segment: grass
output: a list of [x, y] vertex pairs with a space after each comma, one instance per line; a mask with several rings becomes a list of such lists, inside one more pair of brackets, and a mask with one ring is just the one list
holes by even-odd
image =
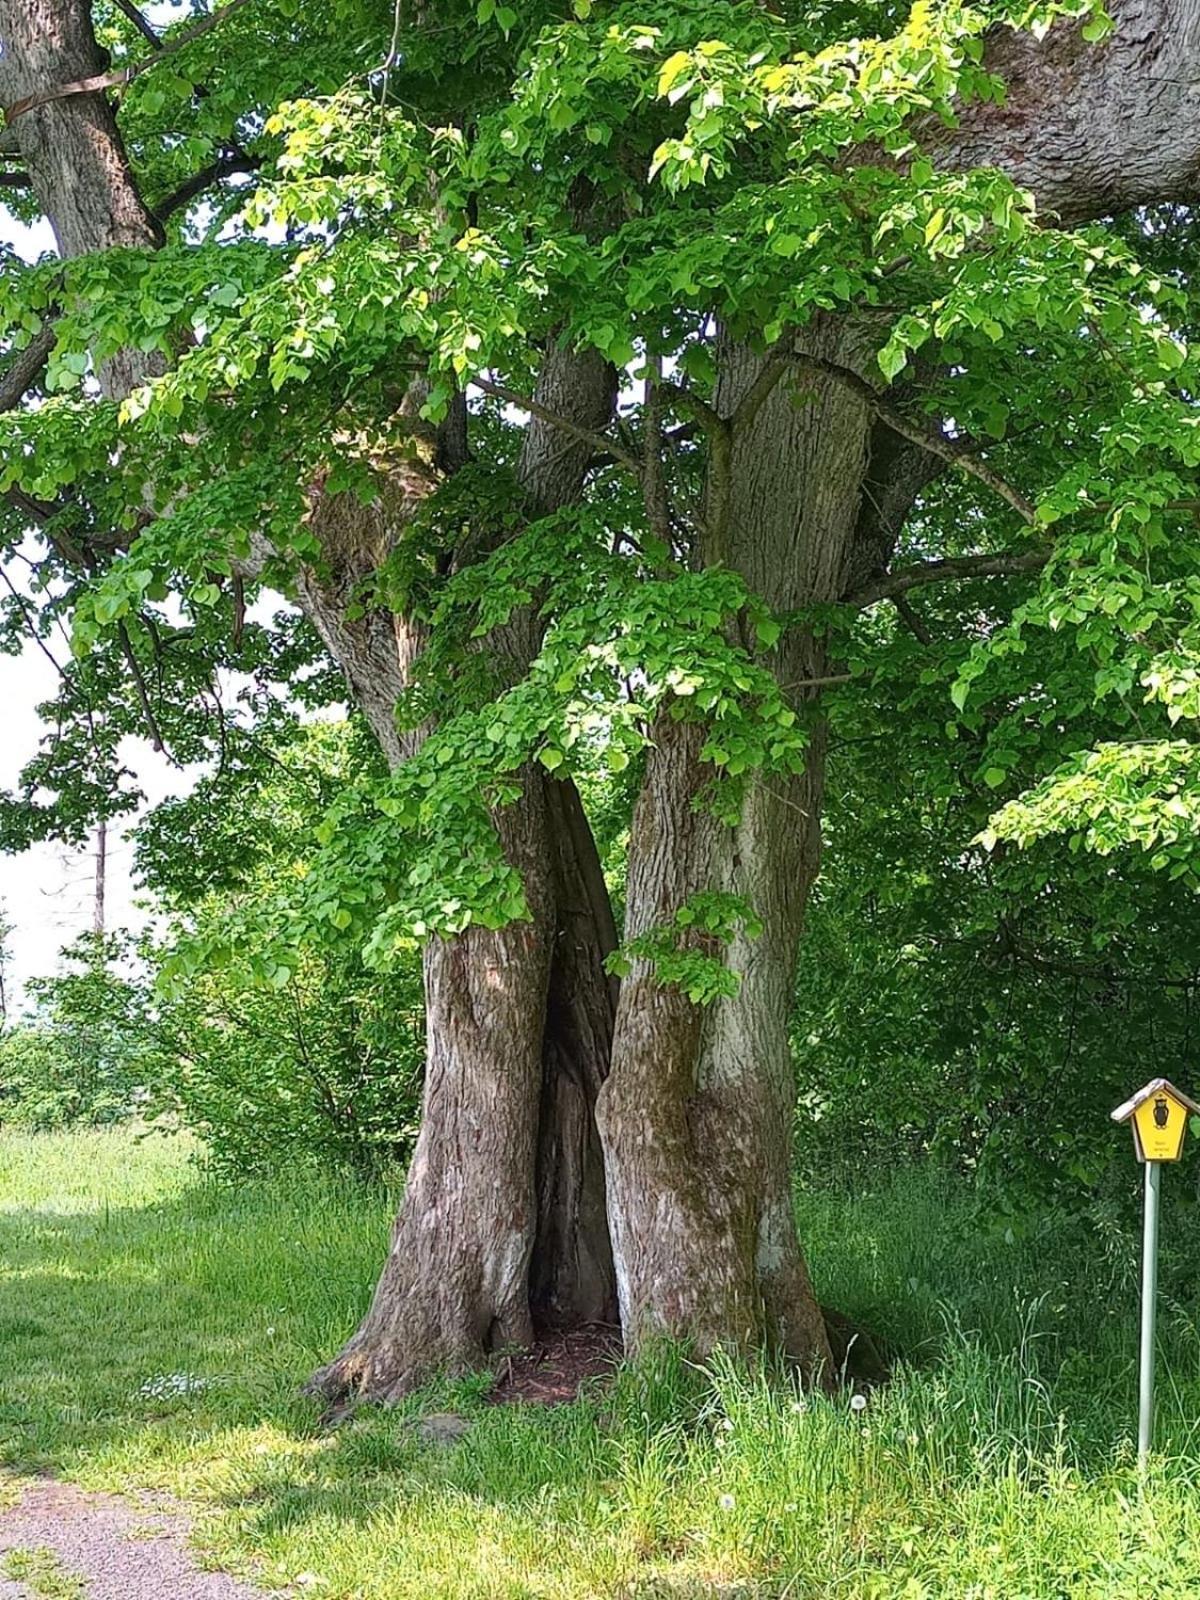
[[41, 1548], [32, 1550], [15, 1550], [7, 1552], [0, 1560], [0, 1574], [24, 1585], [30, 1595], [40, 1597], [40, 1600], [87, 1600], [83, 1581], [66, 1571], [52, 1550]]
[[[892, 1179], [875, 1194], [811, 1196], [800, 1205], [814, 1273], [825, 1299], [860, 1316], [907, 1354], [894, 1381], [855, 1413], [847, 1400], [805, 1400], [784, 1384], [716, 1362], [701, 1374], [670, 1353], [621, 1378], [614, 1392], [553, 1410], [486, 1407], [480, 1383], [460, 1385], [323, 1434], [297, 1385], [353, 1326], [366, 1301], [391, 1220], [387, 1198], [313, 1179], [221, 1190], [197, 1177], [187, 1144], [108, 1133], [0, 1138], [0, 1461], [19, 1471], [50, 1470], [94, 1488], [162, 1487], [196, 1504], [206, 1554], [275, 1588], [293, 1584], [330, 1600], [723, 1597], [811, 1600], [1168, 1600], [1200, 1594], [1200, 1356], [1185, 1258], [1165, 1270], [1165, 1358], [1159, 1457], [1140, 1486], [1129, 1446], [1135, 1391], [1134, 1239], [1063, 1224], [1017, 1240], [978, 1216], [970, 1199], [928, 1172]], [[455, 1407], [474, 1419], [465, 1441], [447, 1450], [419, 1442], [409, 1424], [412, 1413]]]

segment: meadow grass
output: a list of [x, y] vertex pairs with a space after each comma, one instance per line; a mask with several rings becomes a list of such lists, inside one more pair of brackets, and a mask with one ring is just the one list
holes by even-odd
[[[971, 1196], [929, 1170], [890, 1178], [875, 1192], [802, 1198], [801, 1223], [822, 1295], [877, 1329], [901, 1357], [895, 1378], [863, 1407], [800, 1395], [777, 1376], [714, 1361], [701, 1371], [667, 1350], [602, 1392], [555, 1409], [487, 1406], [482, 1380], [444, 1388], [325, 1432], [298, 1385], [353, 1327], [368, 1297], [390, 1225], [390, 1198], [304, 1174], [287, 1183], [220, 1188], [198, 1175], [188, 1142], [113, 1133], [0, 1138], [0, 1461], [19, 1472], [49, 1470], [94, 1488], [165, 1488], [197, 1506], [203, 1549], [268, 1586], [347, 1600], [456, 1597], [788, 1597], [792, 1600], [1167, 1600], [1200, 1594], [1200, 1349], [1195, 1333], [1185, 1252], [1167, 1263], [1161, 1451], [1142, 1484], [1132, 1462], [1136, 1301], [1132, 1235], [1108, 1239], [1064, 1221], [1018, 1238], [980, 1216]], [[410, 1423], [415, 1413], [453, 1407], [472, 1417], [472, 1431], [451, 1449], [421, 1443]]]

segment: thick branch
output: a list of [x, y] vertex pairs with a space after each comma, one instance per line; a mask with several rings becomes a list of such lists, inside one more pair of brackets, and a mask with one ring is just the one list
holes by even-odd
[[151, 207], [155, 217], [164, 222], [173, 214], [186, 206], [211, 186], [229, 176], [258, 172], [263, 164], [262, 158], [239, 151], [221, 157], [194, 174], [177, 188]]
[[109, 72], [92, 74], [24, 98], [5, 108], [5, 122], [10, 125], [19, 117], [34, 109], [75, 95], [100, 93], [126, 84], [154, 66], [166, 56], [177, 52], [218, 25], [230, 15], [246, 4], [248, 0], [229, 0], [226, 5], [168, 40], [160, 40], [155, 36], [156, 53], [126, 67]]
[[954, 128], [934, 122], [916, 129], [918, 141], [941, 165], [961, 170], [996, 166], [1035, 197], [1039, 209], [1070, 225], [1140, 206], [1193, 199], [1200, 189], [1200, 0], [1109, 0], [1113, 31], [1102, 44], [1084, 40], [1079, 18], [1062, 20], [1040, 40], [1029, 30], [998, 26], [988, 34], [985, 65], [1005, 83], [1004, 101], [964, 105]]
[[53, 325], [46, 322], [25, 348], [14, 355], [0, 378], [0, 413], [14, 409], [38, 380], [45, 367], [56, 338]]

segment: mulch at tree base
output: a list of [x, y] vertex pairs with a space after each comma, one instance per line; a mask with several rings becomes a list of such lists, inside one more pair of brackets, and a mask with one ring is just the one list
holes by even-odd
[[522, 1403], [549, 1405], [568, 1403], [576, 1398], [583, 1383], [611, 1376], [622, 1355], [621, 1331], [613, 1325], [594, 1323], [563, 1331], [541, 1330], [532, 1349], [502, 1359], [497, 1368], [497, 1379], [488, 1395], [489, 1403], [498, 1405]]

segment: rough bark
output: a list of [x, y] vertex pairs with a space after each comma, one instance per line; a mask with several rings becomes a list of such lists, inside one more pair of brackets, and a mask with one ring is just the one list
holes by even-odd
[[312, 1379], [312, 1388], [332, 1400], [350, 1394], [387, 1403], [434, 1371], [458, 1372], [480, 1365], [490, 1352], [529, 1344], [533, 1333], [529, 1293], [529, 1267], [537, 1223], [534, 1172], [541, 1077], [541, 1026], [552, 951], [553, 891], [546, 855], [545, 794], [537, 774], [526, 773], [524, 797], [497, 817], [506, 858], [522, 873], [531, 919], [496, 931], [474, 928], [451, 940], [431, 942], [424, 956], [427, 1054], [421, 1130], [386, 1263], [366, 1319], [335, 1360]]
[[1114, 0], [1109, 9], [1115, 26], [1108, 40], [1094, 45], [1083, 38], [1079, 21], [1061, 21], [1040, 41], [1030, 32], [997, 27], [989, 36], [985, 62], [1006, 84], [1005, 102], [968, 105], [954, 129], [922, 130], [929, 144], [954, 167], [997, 166], [1034, 194], [1042, 211], [1068, 225], [1130, 208], [1195, 198], [1200, 184], [1200, 0]]
[[[804, 775], [755, 781], [736, 829], [723, 828], [697, 803], [708, 775], [698, 759], [702, 731], [664, 716], [656, 729], [632, 836], [627, 934], [635, 936], [663, 922], [696, 890], [720, 887], [744, 896], [764, 922], [761, 938], [735, 940], [727, 959], [741, 980], [738, 993], [703, 1012], [638, 962], [622, 987], [610, 1074], [598, 1107], [606, 1158], [611, 1226], [627, 1348], [663, 1332], [700, 1347], [768, 1341], [791, 1353], [811, 1373], [830, 1373], [833, 1353], [796, 1238], [788, 1178], [793, 1090], [786, 1029], [806, 897], [818, 869], [825, 735], [816, 717]], [[1122, 207], [1190, 196], [1200, 179], [1199, 7], [1194, 0], [1125, 0], [1113, 7], [1116, 29], [1108, 45], [1088, 47], [1076, 24], [1060, 23], [1044, 41], [998, 28], [988, 42], [988, 62], [1008, 83], [1006, 104], [969, 107], [958, 128], [922, 130], [946, 166], [999, 165], [1032, 191], [1043, 211], [1072, 223]], [[729, 521], [717, 553], [778, 611], [841, 598], [849, 585], [886, 568], [908, 508], [937, 466], [877, 425], [853, 393], [819, 378], [809, 383], [810, 403], [798, 408], [782, 382], [734, 444], [727, 485]], [[718, 410], [730, 417], [763, 366], [750, 351], [727, 343], [721, 353]], [[784, 684], [819, 677], [827, 670], [820, 642], [801, 633], [786, 639], [772, 663]], [[826, 323], [804, 335], [810, 352], [852, 368], [862, 365], [855, 327]]]
[[[719, 889], [742, 896], [763, 922], [758, 938], [737, 937], [726, 955], [739, 980], [738, 994], [704, 1009], [659, 983], [647, 963], [637, 962], [622, 987], [611, 1071], [599, 1104], [623, 1325], [631, 1348], [660, 1333], [684, 1337], [700, 1349], [771, 1342], [791, 1354], [810, 1375], [831, 1375], [830, 1350], [795, 1230], [789, 1174], [794, 1091], [787, 1029], [805, 901], [818, 866], [825, 738], [816, 721], [804, 774], [763, 776], [752, 783], [736, 829], [722, 824], [702, 800], [713, 770], [698, 759], [705, 730], [666, 713], [657, 726], [632, 830], [627, 935], [634, 937], [668, 920], [677, 906], [698, 890]], [[824, 378], [805, 380], [810, 403], [799, 406], [789, 377], [771, 394], [733, 446], [728, 485], [727, 559], [779, 611], [837, 597], [846, 581], [871, 431], [868, 410], [854, 394]], [[799, 631], [772, 653], [771, 665], [785, 684], [800, 684], [826, 670], [821, 642]], [[747, 348], [726, 342], [720, 352], [719, 411], [730, 417], [762, 367]], [[854, 359], [845, 328], [829, 321], [810, 335], [812, 352], [843, 362]]]
[[[529, 1262], [536, 1234], [544, 1240], [537, 1287], [547, 1311], [563, 1317], [610, 1316], [614, 1298], [600, 1155], [590, 1110], [607, 1061], [612, 999], [601, 962], [611, 945], [611, 916], [578, 890], [602, 880], [581, 811], [539, 772], [525, 774], [523, 798], [496, 817], [503, 847], [524, 880], [531, 920], [494, 933], [478, 930], [431, 945], [425, 956], [428, 1046], [425, 1117], [406, 1198], [371, 1313], [342, 1356], [318, 1377], [322, 1388], [388, 1396], [437, 1365], [461, 1366], [504, 1344], [527, 1342], [531, 1328]], [[414, 431], [409, 459], [390, 465], [378, 504], [365, 508], [314, 487], [312, 514], [327, 560], [299, 574], [299, 595], [393, 766], [405, 758], [419, 737], [399, 732], [393, 710], [424, 640], [419, 626], [375, 609], [354, 616], [349, 605], [422, 501], [465, 456], [462, 407], [435, 442]], [[23, 110], [13, 123], [14, 140], [64, 257], [117, 247], [157, 248], [163, 238], [138, 193], [110, 104], [102, 93], [74, 94]], [[0, 0], [0, 99], [6, 107], [104, 70], [87, 5], [79, 0]], [[590, 451], [536, 421], [527, 432], [517, 475], [534, 506], [551, 510], [580, 492]], [[609, 422], [615, 375], [599, 357], [549, 351], [539, 387], [545, 404], [594, 428]], [[486, 642], [509, 677], [523, 673], [538, 646], [537, 620], [529, 613]], [[155, 371], [155, 363], [138, 352], [122, 352], [99, 375], [107, 397], [119, 399]], [[554, 983], [556, 1030], [546, 1031], [546, 1003], [555, 951], [562, 971]]]
[[[104, 94], [83, 94], [33, 107], [15, 118], [10, 133], [55, 236], [60, 255], [67, 259], [111, 247], [153, 248], [162, 243], [162, 234], [131, 181], [126, 153], [112, 112]], [[87, 78], [103, 70], [107, 62], [95, 39], [89, 6], [79, 0], [0, 0], [0, 103], [7, 108], [56, 85]], [[127, 350], [105, 362], [100, 374], [101, 386], [110, 398], [121, 399], [155, 370], [155, 361], [141, 352]]]
[[[592, 836], [573, 788], [529, 767], [520, 798], [495, 816], [505, 854], [522, 875], [530, 918], [495, 931], [473, 928], [452, 941], [433, 940], [425, 950], [427, 1072], [421, 1131], [389, 1253], [367, 1315], [345, 1348], [311, 1380], [312, 1390], [335, 1402], [346, 1396], [389, 1402], [435, 1371], [479, 1366], [497, 1349], [529, 1343], [537, 1319], [565, 1323], [612, 1318], [615, 1294], [594, 1103], [607, 1066], [613, 1003], [602, 963], [615, 938]], [[321, 608], [323, 630], [391, 759], [404, 761], [422, 735], [397, 733], [392, 708], [424, 643], [420, 628], [400, 617], [346, 619], [344, 598]], [[404, 473], [391, 512], [382, 498], [363, 529], [352, 535], [321, 506], [315, 522], [343, 598], [361, 581], [360, 564], [373, 569], [396, 532], [383, 524], [398, 514], [402, 527], [424, 474]], [[521, 486], [539, 511], [550, 511], [579, 494], [591, 449], [536, 421], [528, 431], [517, 470]], [[597, 357], [549, 351], [537, 386], [539, 403], [588, 427], [607, 423], [614, 399], [612, 370]], [[541, 620], [527, 608], [484, 641], [494, 675], [501, 684], [523, 676], [540, 645]]]

